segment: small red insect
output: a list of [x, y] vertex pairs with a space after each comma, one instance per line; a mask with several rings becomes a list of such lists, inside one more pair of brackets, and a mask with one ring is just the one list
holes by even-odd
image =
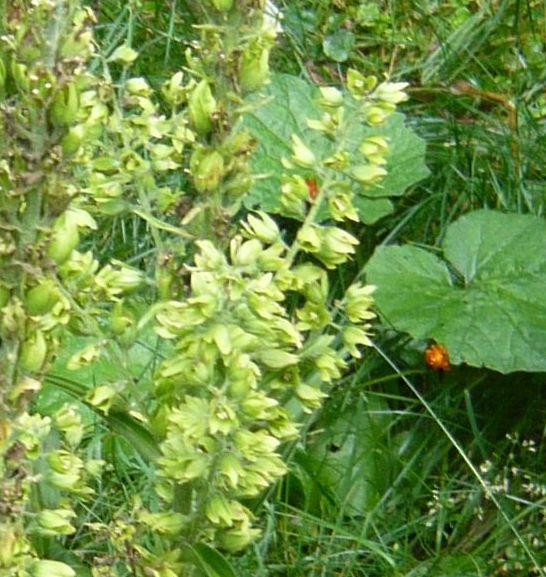
[[305, 180], [308, 189], [309, 199], [312, 201], [317, 197], [319, 192], [319, 188], [317, 184], [314, 180], [310, 179]]
[[450, 364], [449, 355], [447, 349], [443, 345], [437, 344], [432, 344], [426, 349], [425, 354], [425, 361], [427, 365], [436, 371], [440, 371], [444, 372], [450, 370]]

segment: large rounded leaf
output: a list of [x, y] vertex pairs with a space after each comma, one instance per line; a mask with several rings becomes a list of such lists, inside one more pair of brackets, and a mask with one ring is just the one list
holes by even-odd
[[[258, 148], [252, 159], [253, 172], [264, 177], [255, 181], [244, 201], [248, 208], [258, 207], [269, 212], [278, 212], [280, 208], [281, 175], [286, 172], [282, 163], [282, 158], [289, 158], [292, 153], [291, 137], [295, 133], [310, 147], [318, 158], [326, 158], [334, 152], [334, 145], [326, 136], [308, 128], [307, 119], [321, 119], [322, 112], [317, 105], [319, 94], [318, 88], [296, 77], [288, 75], [274, 75], [271, 82], [260, 94], [259, 98], [266, 98], [266, 102], [254, 111], [245, 115], [244, 124], [259, 144]], [[379, 185], [359, 190], [355, 197], [355, 205], [363, 223], [372, 224], [393, 211], [392, 199], [403, 195], [410, 186], [427, 176], [429, 172], [424, 162], [425, 144], [405, 123], [405, 116], [396, 112], [382, 126], [370, 127], [355, 121], [351, 126], [347, 135], [347, 149], [352, 154], [358, 155], [358, 149], [364, 138], [371, 136], [382, 136], [388, 140], [390, 148], [387, 158], [387, 175]], [[346, 103], [349, 107], [358, 105], [347, 96]], [[358, 118], [356, 109], [353, 114]]]
[[518, 370], [533, 371], [546, 371], [546, 224], [543, 219], [528, 215], [505, 214], [493, 211], [481, 210], [466, 215], [448, 227], [443, 245], [443, 260], [428, 251], [411, 246], [379, 247], [366, 267], [367, 281], [379, 287], [375, 295], [378, 308], [384, 319], [398, 330], [406, 332], [418, 339], [433, 339], [447, 347], [453, 364], [464, 362], [474, 366], [485, 366], [506, 373]]

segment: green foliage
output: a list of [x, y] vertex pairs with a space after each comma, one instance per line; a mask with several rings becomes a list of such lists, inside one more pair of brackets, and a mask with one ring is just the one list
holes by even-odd
[[[264, 105], [245, 117], [245, 124], [259, 144], [252, 162], [253, 170], [263, 177], [255, 181], [245, 200], [247, 207], [258, 206], [267, 211], [283, 213], [281, 197], [283, 167], [282, 160], [290, 155], [291, 147], [291, 138], [294, 133], [307, 142], [316, 157], [316, 164], [336, 154], [336, 143], [326, 131], [317, 133], [309, 123], [309, 119], [319, 123], [324, 118], [325, 110], [320, 104], [320, 90], [292, 76], [277, 75], [262, 93], [263, 97], [268, 99]], [[352, 192], [360, 220], [370, 225], [394, 210], [391, 198], [402, 196], [411, 185], [428, 175], [424, 160], [424, 142], [405, 126], [403, 114], [393, 114], [385, 123], [378, 126], [370, 126], [357, 120], [359, 102], [348, 95], [344, 98], [345, 114], [341, 130], [343, 142], [343, 154], [352, 159], [360, 156], [359, 148], [366, 139], [382, 138], [389, 145], [384, 155], [386, 163], [378, 165], [387, 172], [378, 184], [371, 182], [363, 183], [354, 178], [348, 178], [349, 167], [344, 167], [335, 177], [337, 183], [342, 182]], [[305, 178], [314, 178], [312, 167], [302, 167], [295, 173]], [[335, 164], [329, 172], [320, 175], [316, 183], [319, 187], [336, 169]], [[328, 217], [328, 212], [323, 211], [323, 218]]]
[[443, 244], [444, 262], [428, 251], [415, 247], [380, 247], [365, 268], [369, 282], [379, 286], [376, 295], [378, 307], [386, 321], [399, 330], [408, 332], [416, 339], [433, 339], [447, 346], [452, 361], [456, 364], [463, 362], [475, 366], [484, 366], [504, 372], [521, 370], [546, 371], [546, 313], [541, 296], [546, 278], [546, 265], [543, 248], [546, 241], [546, 228], [541, 218], [521, 215], [507, 215], [491, 211], [475, 211], [447, 227]]
[[[371, 289], [358, 282], [350, 283], [339, 300], [331, 303], [327, 271], [343, 265], [355, 252], [359, 240], [342, 228], [345, 219], [357, 220], [349, 189], [334, 184], [336, 173], [362, 184], [381, 181], [387, 140], [358, 135], [359, 155], [353, 164], [346, 162], [343, 93], [333, 87], [321, 90], [322, 107], [333, 112], [312, 128], [317, 132], [328, 130], [338, 166], [327, 168], [327, 159], [317, 159], [296, 133], [284, 165], [293, 185], [298, 182], [294, 169], [304, 167], [326, 179], [312, 203], [286, 194], [288, 207], [303, 224], [291, 240], [265, 211], [247, 214], [245, 220], [234, 219], [255, 179], [248, 164], [254, 143], [241, 118], [261, 103], [247, 98], [269, 80], [269, 56], [279, 27], [262, 2], [210, 2], [200, 13], [203, 24], [186, 55], [187, 71], [174, 73], [156, 90], [144, 77], [128, 75], [138, 56], [130, 38], [98, 58], [102, 71], [90, 73], [93, 14], [66, 0], [20, 2], [2, 11], [7, 40], [2, 55], [9, 70], [3, 104], [6, 154], [1, 211], [4, 239], [0, 361], [3, 369], [0, 407], [2, 510], [8, 512], [0, 527], [7, 549], [0, 559], [0, 569], [19, 574], [74, 576], [76, 566], [86, 566], [93, 576], [134, 572], [170, 577], [193, 566], [211, 576], [233, 572], [216, 547], [232, 552], [243, 549], [261, 534], [249, 504], [287, 471], [280, 445], [297, 439], [300, 426], [320, 407], [334, 381], [370, 341]], [[406, 97], [403, 83], [381, 83], [352, 72], [347, 82], [360, 123], [379, 127]], [[103, 231], [115, 219], [140, 219], [149, 229], [148, 248], [122, 260], [105, 257], [91, 239], [87, 252], [80, 251], [84, 231]], [[52, 386], [76, 401], [67, 406], [47, 398]], [[105, 483], [114, 493], [102, 493], [92, 516], [80, 517]], [[79, 535], [79, 563], [66, 552], [70, 536]], [[134, 480], [125, 495], [113, 472]], [[319, 216], [327, 204], [336, 225]], [[157, 344], [148, 336], [153, 328], [158, 337]], [[47, 381], [42, 400], [35, 396]], [[121, 474], [118, 457], [129, 471]], [[32, 43], [23, 34], [32, 28]]]
[[[484, 207], [542, 215], [544, 205], [542, 156], [541, 5], [510, 0], [481, 4], [459, 0], [438, 4], [305, 0], [275, 5], [261, 0], [88, 1], [95, 14], [74, 0], [0, 0], [0, 117], [2, 125], [0, 187], [0, 575], [41, 577], [290, 575], [354, 577], [476, 575], [527, 577], [544, 573], [544, 479], [543, 394], [541, 374], [501, 374], [463, 366], [438, 375], [424, 368], [420, 345], [388, 329], [380, 331], [372, 350], [373, 288], [358, 281], [367, 257], [381, 241], [444, 246], [446, 261], [410, 247], [437, 275], [412, 276], [426, 297], [432, 281], [446, 300], [469, 292], [476, 313], [492, 293], [511, 315], [496, 320], [516, 326], [520, 368], [532, 358], [522, 350], [531, 329], [541, 338], [540, 318], [517, 324], [522, 308], [536, 309], [526, 289], [531, 268], [541, 281], [543, 258], [530, 256], [517, 236], [502, 253], [497, 243], [513, 225], [507, 215], [489, 225], [474, 209]], [[413, 102], [395, 109], [408, 98], [399, 76], [414, 80]], [[515, 264], [522, 273], [506, 284], [506, 270]], [[529, 236], [543, 243], [538, 216]], [[395, 285], [400, 296], [411, 286]], [[468, 272], [474, 256], [479, 270]]]
[[387, 443], [394, 440], [388, 438], [388, 434], [384, 427], [389, 423], [387, 403], [376, 397], [371, 397], [365, 402], [361, 399], [340, 411], [325, 411], [316, 425], [321, 434], [308, 444], [307, 450], [298, 454], [295, 459], [296, 468], [301, 478], [305, 493], [308, 510], [318, 514], [324, 510], [343, 512], [344, 516], [359, 516], [374, 508], [391, 485], [395, 476], [396, 467], [391, 452], [387, 448]]

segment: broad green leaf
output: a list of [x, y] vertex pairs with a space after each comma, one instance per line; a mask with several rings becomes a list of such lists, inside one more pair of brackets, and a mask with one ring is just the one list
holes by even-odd
[[343, 410], [323, 417], [318, 426], [323, 432], [306, 450], [305, 454], [297, 457], [297, 461], [314, 484], [313, 493], [322, 501], [334, 504], [337, 510], [341, 510], [348, 515], [363, 515], [375, 505], [389, 488], [395, 471], [395, 466], [392, 454], [387, 449], [385, 414], [388, 408], [383, 400], [371, 396], [366, 403], [357, 402]]
[[[298, 135], [317, 157], [324, 158], [333, 152], [333, 144], [326, 137], [308, 128], [306, 119], [320, 119], [321, 113], [315, 103], [318, 98], [318, 88], [291, 75], [276, 75], [260, 96], [268, 99], [267, 103], [245, 117], [244, 127], [248, 129], [259, 144], [252, 163], [253, 173], [263, 176], [255, 182], [244, 202], [248, 208], [258, 207], [268, 212], [279, 212], [281, 176], [285, 171], [281, 159], [290, 157], [292, 152], [291, 140], [292, 134]], [[424, 162], [425, 142], [405, 125], [405, 116], [395, 113], [382, 127], [368, 127], [356, 121], [348, 133], [348, 150], [356, 155], [359, 146], [364, 138], [370, 136], [383, 136], [389, 140], [390, 150], [387, 160], [388, 174], [379, 185], [365, 189], [359, 186], [354, 197], [361, 221], [370, 225], [393, 211], [393, 207], [390, 198], [404, 195], [408, 187], [429, 174]], [[302, 176], [309, 175], [302, 169]]]
[[355, 41], [354, 34], [347, 30], [338, 30], [338, 31], [325, 37], [322, 44], [324, 53], [327, 57], [337, 62], [345, 62], [349, 57]]
[[202, 572], [206, 577], [238, 577], [232, 566], [220, 552], [213, 548], [203, 543], [199, 543], [193, 546], [187, 546], [182, 549], [182, 553], [184, 560], [192, 564]]
[[530, 371], [546, 371], [546, 224], [543, 219], [529, 215], [506, 214], [480, 209], [463, 217], [448, 227], [443, 245], [444, 260], [425, 250], [410, 246], [379, 247], [366, 266], [367, 280], [378, 287], [374, 296], [382, 317], [398, 330], [406, 332], [418, 339], [433, 339], [447, 347], [453, 364], [466, 363], [473, 366], [484, 366], [506, 373], [519, 370]]

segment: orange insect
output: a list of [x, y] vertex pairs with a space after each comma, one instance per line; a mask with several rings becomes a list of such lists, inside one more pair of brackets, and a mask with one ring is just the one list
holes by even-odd
[[305, 180], [308, 189], [309, 199], [312, 201], [317, 197], [319, 192], [319, 188], [317, 184], [314, 180], [310, 179]]
[[436, 371], [440, 371], [444, 372], [450, 370], [450, 364], [449, 355], [447, 349], [443, 345], [437, 344], [432, 344], [426, 349], [425, 354], [425, 361], [427, 365]]

